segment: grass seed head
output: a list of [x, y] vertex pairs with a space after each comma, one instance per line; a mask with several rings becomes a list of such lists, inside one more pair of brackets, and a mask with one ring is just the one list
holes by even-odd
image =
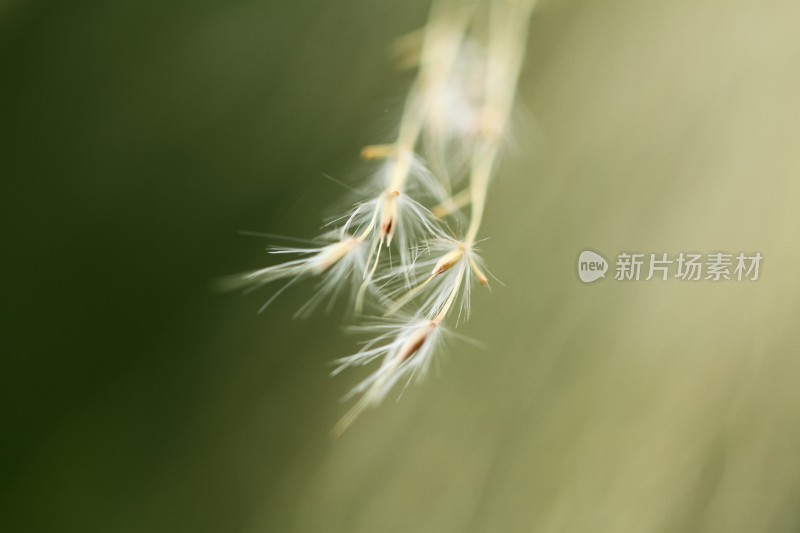
[[465, 251], [463, 246], [459, 245], [454, 249], [442, 256], [437, 262], [433, 269], [431, 276], [437, 276], [449, 270], [463, 258]]
[[409, 337], [401, 346], [398, 351], [396, 358], [397, 363], [400, 364], [414, 356], [423, 346], [432, 333], [438, 325], [438, 322], [432, 320], [420, 327], [412, 333]]
[[365, 146], [361, 151], [361, 158], [368, 161], [388, 158], [392, 155], [395, 149], [395, 144], [380, 144], [378, 145], [373, 145]]
[[381, 237], [386, 239], [387, 243], [390, 245], [397, 226], [397, 220], [399, 213], [397, 202], [397, 198], [400, 196], [400, 192], [396, 190], [387, 193], [381, 213]]
[[361, 242], [357, 239], [352, 237], [348, 237], [344, 239], [324, 247], [313, 259], [310, 265], [312, 273], [317, 274], [322, 274], [337, 263], [349, 253]]

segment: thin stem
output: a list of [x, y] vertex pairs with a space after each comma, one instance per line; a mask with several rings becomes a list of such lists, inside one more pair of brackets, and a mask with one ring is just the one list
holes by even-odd
[[442, 218], [470, 204], [471, 202], [471, 192], [469, 188], [466, 188], [453, 195], [430, 209], [432, 214], [438, 218]]
[[374, 227], [377, 220], [378, 213], [380, 212], [381, 201], [380, 199], [376, 202], [376, 206], [373, 212], [370, 222], [361, 234], [360, 234], [355, 238], [359, 241], [364, 241], [371, 233]]
[[438, 324], [442, 322], [449, 312], [455, 301], [462, 283], [465, 270], [463, 269], [459, 269], [456, 280], [446, 302], [434, 318], [433, 321]]
[[516, 87], [527, 40], [528, 19], [536, 0], [518, 0], [514, 2], [493, 2], [490, 12], [490, 20], [486, 85], [486, 99], [482, 113], [481, 135], [483, 140], [478, 145], [472, 161], [471, 186], [472, 194], [472, 216], [465, 240], [466, 246], [471, 246], [477, 237], [483, 217], [489, 182], [499, 153], [501, 135], [508, 123], [516, 91]]
[[424, 93], [431, 87], [444, 84], [449, 77], [455, 65], [467, 27], [474, 11], [474, 5], [459, 6], [457, 2], [438, 1], [431, 8], [430, 21], [426, 27], [420, 54], [419, 72], [410, 91], [401, 120], [396, 145], [396, 161], [393, 169], [388, 191], [402, 191], [410, 169], [411, 159], [433, 100]]
[[484, 213], [488, 190], [489, 183], [492, 173], [493, 168], [499, 149], [498, 143], [488, 143], [484, 147], [479, 146], [473, 159], [471, 178], [471, 215], [470, 224], [466, 233], [465, 242], [465, 247], [471, 247], [474, 243], [481, 225]]

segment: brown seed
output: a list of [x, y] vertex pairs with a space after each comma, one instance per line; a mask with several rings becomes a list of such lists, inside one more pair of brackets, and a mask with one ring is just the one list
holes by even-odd
[[417, 329], [401, 347], [398, 352], [396, 360], [399, 364], [411, 358], [424, 344], [437, 325], [436, 321], [431, 321], [424, 326]]
[[381, 233], [387, 240], [390, 244], [396, 228], [396, 222], [398, 213], [397, 204], [395, 200], [399, 195], [399, 191], [393, 191], [387, 195], [381, 214]]
[[454, 266], [457, 262], [461, 260], [464, 255], [464, 250], [462, 246], [460, 246], [455, 249], [442, 256], [436, 264], [432, 272], [431, 276], [436, 276], [445, 272]]

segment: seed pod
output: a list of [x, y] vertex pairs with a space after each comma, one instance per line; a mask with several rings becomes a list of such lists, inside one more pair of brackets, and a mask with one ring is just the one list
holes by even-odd
[[431, 276], [433, 277], [442, 274], [451, 268], [463, 258], [464, 254], [464, 250], [462, 246], [460, 246], [452, 250], [441, 257], [434, 267]]
[[413, 332], [409, 337], [401, 346], [397, 353], [396, 358], [397, 363], [399, 364], [411, 358], [425, 343], [438, 324], [436, 321], [431, 321]]

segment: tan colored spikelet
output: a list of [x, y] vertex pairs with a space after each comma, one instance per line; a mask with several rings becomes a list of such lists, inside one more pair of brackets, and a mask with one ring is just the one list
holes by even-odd
[[483, 286], [488, 286], [488, 279], [486, 275], [482, 272], [474, 258], [470, 257], [469, 262], [470, 260], [470, 265], [472, 272], [475, 276], [479, 283]]
[[361, 158], [368, 161], [388, 158], [395, 152], [395, 144], [379, 144], [377, 145], [369, 145], [362, 148], [361, 153]]
[[460, 261], [464, 255], [464, 247], [459, 246], [441, 257], [434, 267], [431, 275], [432, 277], [437, 276], [447, 271]]
[[322, 274], [333, 266], [350, 252], [360, 241], [354, 238], [347, 238], [327, 246], [317, 256], [314, 260], [311, 271], [316, 274]]
[[430, 322], [416, 330], [405, 342], [398, 351], [396, 358], [397, 363], [399, 364], [409, 359], [424, 345], [426, 341], [438, 324], [435, 320]]
[[391, 243], [397, 224], [398, 208], [396, 200], [399, 196], [400, 192], [395, 190], [387, 193], [381, 215], [381, 236], [386, 238], [388, 244], [392, 244]]

